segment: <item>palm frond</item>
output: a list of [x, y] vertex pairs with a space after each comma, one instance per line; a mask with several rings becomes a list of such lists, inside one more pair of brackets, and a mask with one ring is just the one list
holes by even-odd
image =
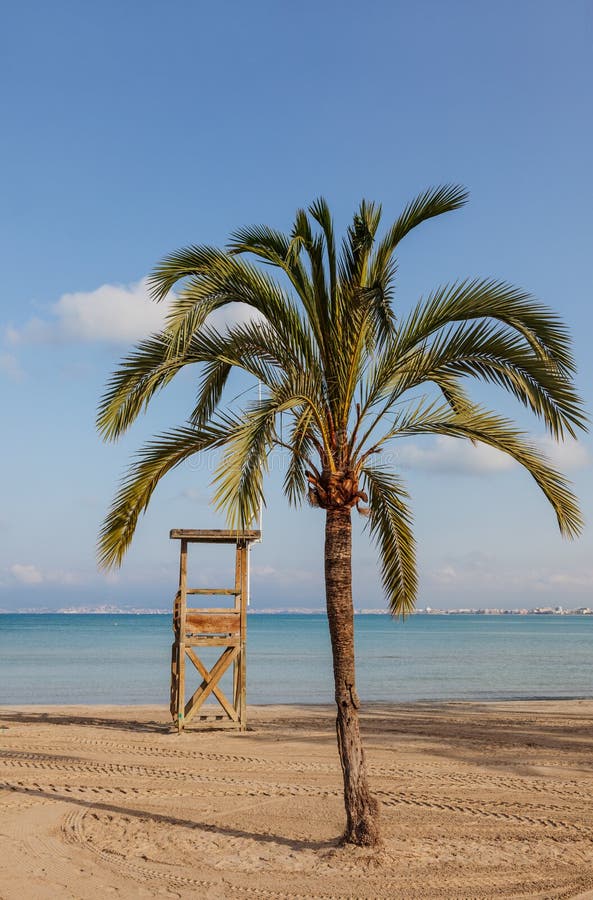
[[277, 406], [273, 399], [268, 398], [251, 405], [240, 417], [227, 414], [225, 420], [228, 436], [226, 448], [214, 478], [215, 490], [214, 498], [215, 507], [225, 513], [229, 529], [248, 529], [257, 517], [260, 505], [264, 503], [263, 478], [268, 469], [268, 457], [274, 443], [275, 421]]
[[413, 611], [417, 595], [417, 576], [414, 538], [412, 528], [412, 516], [407, 503], [409, 496], [398, 476], [382, 467], [367, 465], [362, 470], [369, 497], [369, 522], [371, 533], [379, 549], [383, 584], [392, 615], [404, 615]]
[[190, 417], [190, 421], [194, 427], [201, 427], [212, 417], [218, 406], [232, 369], [232, 365], [228, 362], [216, 359], [206, 362], [202, 370], [201, 382], [195, 406]]
[[125, 475], [100, 532], [98, 552], [100, 565], [106, 569], [120, 565], [126, 551], [132, 540], [139, 517], [147, 508], [157, 484], [165, 474], [198, 452], [222, 446], [228, 439], [228, 432], [211, 423], [200, 430], [190, 427], [180, 428], [159, 435], [140, 449], [136, 456], [136, 460]]
[[[284, 348], [266, 340], [269, 331], [274, 331], [261, 322], [244, 326], [235, 326], [225, 333], [220, 333], [212, 329], [203, 329], [201, 333], [194, 336], [188, 356], [195, 361], [210, 364], [215, 362], [242, 370], [261, 382], [273, 388], [278, 385], [278, 377], [282, 377], [284, 368], [276, 356], [282, 357]], [[285, 368], [295, 368], [293, 363]], [[277, 356], [272, 355], [276, 350]]]
[[460, 208], [467, 202], [469, 195], [467, 190], [463, 186], [454, 184], [448, 184], [428, 189], [420, 194], [409, 203], [378, 245], [373, 259], [371, 268], [374, 277], [379, 277], [390, 263], [394, 251], [402, 239], [413, 229], [429, 219]]
[[324, 260], [324, 242], [322, 237], [313, 234], [309, 220], [305, 211], [301, 209], [297, 211], [292, 232], [292, 240], [295, 246], [304, 249], [307, 255], [310, 271], [309, 278], [310, 288], [304, 301], [309, 318], [315, 332], [324, 357], [328, 358], [325, 346], [325, 339], [331, 324], [330, 315], [331, 304], [325, 277]]
[[366, 286], [369, 262], [372, 249], [381, 216], [381, 206], [363, 199], [358, 211], [354, 215], [352, 224], [348, 227], [347, 235], [343, 242], [339, 266], [340, 279], [345, 288], [356, 289]]
[[330, 319], [333, 319], [333, 314], [335, 307], [337, 284], [337, 265], [336, 248], [331, 213], [328, 205], [324, 198], [318, 198], [309, 207], [309, 213], [320, 226], [322, 230], [325, 240], [325, 249], [327, 256], [327, 261], [329, 284], [330, 314]]
[[317, 359], [308, 357], [300, 352], [300, 347], [294, 348], [285, 342], [273, 326], [267, 322], [256, 321], [230, 327], [225, 333], [206, 328], [194, 337], [188, 350], [187, 358], [197, 362], [224, 364], [243, 370], [273, 390], [277, 390], [289, 380], [301, 386], [297, 389], [306, 391], [313, 401], [320, 404], [324, 403], [324, 387], [323, 372]]
[[280, 413], [299, 410], [302, 423], [309, 421], [306, 430], [301, 431], [301, 458], [304, 447], [309, 445], [317, 428], [319, 442], [324, 443], [329, 451], [329, 439], [324, 426], [322, 408], [319, 404], [317, 393], [318, 386], [311, 373], [302, 371], [289, 373], [273, 387], [268, 396], [251, 404], [239, 415], [226, 414], [223, 419], [229, 435], [225, 452], [215, 476], [216, 492], [214, 498], [217, 508], [225, 511], [230, 528], [247, 528], [257, 514], [260, 505], [263, 501], [263, 477], [268, 469], [268, 456], [277, 442], [275, 422]]
[[164, 300], [180, 280], [193, 276], [197, 276], [210, 273], [217, 265], [224, 265], [226, 254], [218, 248], [203, 246], [191, 245], [167, 255], [154, 269], [149, 277], [148, 282], [152, 297], [157, 302]]
[[184, 357], [170, 357], [171, 342], [169, 336], [165, 333], [153, 335], [140, 343], [134, 351], [122, 361], [110, 378], [100, 402], [96, 422], [98, 430], [105, 440], [115, 440], [125, 432], [158, 391], [172, 380], [185, 363]]
[[[209, 248], [189, 248], [187, 261], [188, 265], [179, 269], [179, 279], [185, 279], [183, 290], [172, 299], [167, 318], [166, 331], [175, 337], [195, 334], [203, 325], [206, 315], [229, 304], [240, 303], [250, 308], [273, 324], [283, 340], [297, 346], [311, 358], [316, 354], [311, 341], [311, 332], [293, 300], [275, 279], [266, 272], [242, 258], [221, 252], [217, 255], [212, 254]], [[177, 283], [172, 280], [175, 276], [176, 269], [163, 281], [162, 265], [153, 272], [152, 281], [155, 291], [169, 291]], [[189, 267], [192, 258], [201, 263], [193, 271]], [[204, 259], [200, 257], [199, 250], [204, 250]]]
[[554, 363], [542, 358], [520, 334], [500, 325], [494, 320], [483, 319], [464, 323], [439, 330], [431, 343], [424, 342], [401, 356], [395, 345], [392, 353], [386, 353], [377, 375], [376, 385], [383, 383], [382, 396], [391, 391], [394, 401], [405, 392], [429, 381], [439, 382], [442, 377], [468, 376], [499, 385], [513, 395], [543, 421], [546, 427], [555, 438], [562, 438], [566, 432], [574, 437], [577, 429], [585, 427], [586, 419], [581, 402], [568, 375]]
[[291, 505], [298, 506], [306, 495], [308, 488], [308, 483], [306, 475], [306, 466], [312, 467], [311, 460], [315, 451], [315, 442], [312, 424], [313, 414], [310, 407], [305, 407], [294, 410], [295, 419], [289, 438], [290, 456], [284, 479], [284, 491]]
[[491, 279], [474, 279], [445, 286], [432, 293], [426, 301], [420, 301], [412, 312], [400, 325], [398, 340], [399, 352], [404, 353], [423, 342], [438, 330], [453, 323], [475, 319], [491, 318], [502, 322], [522, 335], [536, 354], [544, 360], [554, 364], [567, 374], [574, 372], [575, 367], [568, 330], [560, 318], [543, 304], [539, 302], [528, 293], [509, 284]]
[[317, 367], [317, 355], [311, 336], [297, 310], [278, 285], [268, 276], [242, 260], [224, 258], [206, 248], [190, 248], [184, 256], [182, 252], [169, 273], [165, 264], [154, 272], [154, 289], [168, 293], [174, 283], [174, 278], [191, 276], [183, 292], [172, 301], [165, 330], [143, 341], [120, 365], [111, 377], [99, 406], [97, 427], [106, 440], [114, 440], [124, 432], [148, 404], [156, 392], [169, 383], [178, 371], [187, 364], [202, 361], [194, 341], [197, 334], [204, 334], [204, 327], [210, 313], [230, 303], [241, 302], [250, 306], [273, 324], [274, 343], [281, 348], [290, 348], [295, 356], [300, 355], [300, 364], [312, 368]]
[[577, 501], [566, 478], [552, 467], [542, 452], [510, 421], [475, 406], [472, 412], [461, 416], [427, 417], [422, 422], [410, 423], [400, 428], [399, 436], [417, 434], [437, 434], [468, 439], [486, 444], [508, 455], [526, 469], [536, 482], [554, 509], [560, 531], [564, 537], [575, 538], [582, 532], [583, 522]]
[[298, 253], [293, 252], [293, 240], [282, 233], [263, 225], [240, 228], [233, 233], [228, 252], [233, 255], [250, 253], [282, 270], [288, 278], [303, 303], [306, 307], [310, 306], [312, 295], [312, 288], [305, 268]]

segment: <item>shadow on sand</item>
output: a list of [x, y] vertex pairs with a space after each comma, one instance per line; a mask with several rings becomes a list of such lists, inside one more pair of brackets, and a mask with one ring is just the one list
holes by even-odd
[[[174, 730], [171, 721], [144, 720], [125, 718], [106, 717], [100, 715], [63, 712], [32, 712], [8, 711], [0, 711], [0, 722], [6, 725], [27, 724], [49, 724], [68, 727], [73, 725], [90, 726], [128, 732], [169, 734]], [[162, 717], [166, 716], [165, 710]]]
[[284, 836], [258, 832], [247, 831], [227, 826], [209, 824], [170, 816], [144, 810], [133, 809], [99, 801], [89, 801], [69, 795], [46, 791], [40, 788], [17, 785], [6, 785], [5, 789], [31, 797], [74, 805], [93, 811], [97, 810], [140, 820], [148, 820], [170, 826], [178, 827], [231, 837], [250, 839], [260, 843], [279, 844], [295, 851], [304, 850], [330, 850], [339, 847], [338, 839], [321, 841], [301, 840]]

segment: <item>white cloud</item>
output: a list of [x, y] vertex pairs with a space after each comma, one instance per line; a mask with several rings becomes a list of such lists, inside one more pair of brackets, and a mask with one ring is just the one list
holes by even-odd
[[223, 308], [215, 311], [208, 317], [207, 324], [217, 331], [222, 331], [237, 325], [241, 326], [254, 321], [265, 321], [265, 317], [260, 313], [250, 307], [246, 304], [237, 302], [229, 304]]
[[76, 573], [68, 571], [43, 571], [33, 564], [28, 564], [14, 563], [8, 570], [13, 579], [21, 584], [29, 586], [43, 584], [76, 585], [82, 582], [81, 576]]
[[569, 438], [561, 443], [548, 436], [544, 436], [537, 439], [537, 443], [540, 448], [554, 465], [562, 471], [572, 471], [582, 469], [588, 467], [591, 463], [591, 455], [586, 446], [573, 438]]
[[[169, 299], [156, 303], [149, 296], [147, 278], [128, 285], [106, 284], [92, 291], [67, 293], [51, 306], [46, 317], [33, 317], [20, 328], [9, 327], [6, 331], [6, 338], [10, 344], [29, 343], [99, 342], [114, 344], [130, 344], [162, 329], [169, 306]], [[233, 303], [215, 312], [208, 318], [208, 323], [217, 330], [223, 330], [236, 324], [243, 324], [260, 316], [244, 304]], [[18, 372], [18, 363], [12, 355], [4, 354], [0, 359], [0, 368], [10, 370], [9, 374]]]
[[22, 380], [24, 374], [16, 357], [9, 353], [0, 353], [0, 371], [4, 374], [11, 380], [17, 382]]
[[471, 592], [475, 597], [477, 606], [482, 593], [493, 593], [503, 598], [506, 592], [520, 593], [557, 593], [561, 589], [566, 593], [591, 593], [593, 589], [593, 568], [589, 567], [572, 568], [567, 570], [560, 570], [545, 566], [528, 569], [510, 568], [491, 556], [476, 552], [457, 558], [448, 560], [437, 569], [427, 573], [426, 580], [435, 590]]
[[397, 461], [405, 468], [429, 470], [452, 474], [477, 474], [511, 469], [515, 463], [509, 456], [484, 444], [473, 445], [468, 441], [445, 436], [437, 436], [431, 445], [424, 446], [414, 443], [403, 443], [397, 454]]
[[576, 572], [558, 572], [552, 573], [547, 576], [546, 583], [552, 586], [562, 586], [571, 589], [575, 589], [584, 588], [593, 590], [593, 569]]
[[262, 565], [251, 565], [250, 570], [255, 579], [259, 581], [265, 581], [269, 584], [275, 586], [278, 590], [288, 587], [292, 587], [299, 584], [309, 586], [313, 584], [318, 584], [320, 579], [320, 573], [302, 568], [291, 568], [283, 566], [280, 568], [266, 564]]
[[201, 505], [208, 505], [208, 496], [203, 491], [198, 488], [190, 486], [182, 490], [178, 496], [181, 499], [188, 500], [193, 503]]
[[20, 583], [28, 585], [39, 584], [43, 582], [43, 576], [36, 566], [28, 564], [22, 564], [16, 563], [11, 566], [9, 571], [16, 580]]
[[456, 568], [450, 564], [446, 564], [431, 575], [433, 582], [440, 584], [454, 584], [458, 576]]
[[279, 573], [277, 571], [274, 567], [267, 565], [261, 566], [252, 566], [251, 571], [252, 575], [262, 578], [273, 576], [275, 576]]
[[157, 304], [149, 298], [146, 278], [129, 286], [106, 284], [93, 291], [64, 294], [50, 309], [48, 318], [44, 319], [37, 317], [31, 319], [20, 329], [10, 328], [7, 333], [8, 340], [13, 343], [28, 342], [88, 342], [131, 343], [162, 327], [167, 308], [167, 301]]
[[[483, 443], [473, 444], [469, 441], [446, 436], [438, 436], [431, 444], [403, 443], [398, 450], [396, 460], [403, 468], [426, 470], [449, 474], [464, 474], [474, 475], [509, 470], [519, 465], [509, 456]], [[587, 448], [581, 443], [571, 438], [563, 442], [558, 442], [547, 436], [540, 436], [533, 441], [548, 458], [554, 466], [563, 471], [572, 471], [590, 466], [591, 457]]]

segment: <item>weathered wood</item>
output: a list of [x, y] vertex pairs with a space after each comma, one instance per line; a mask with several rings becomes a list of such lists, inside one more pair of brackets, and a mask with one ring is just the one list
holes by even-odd
[[[245, 598], [241, 595], [241, 581], [240, 558], [239, 545], [237, 545], [235, 555], [235, 611], [240, 613], [240, 610]], [[238, 712], [239, 718], [241, 722], [239, 697], [240, 695], [240, 658], [236, 658], [233, 665], [233, 701], [234, 707]]]
[[179, 680], [179, 645], [176, 639], [172, 644], [171, 673], [170, 708], [171, 717], [175, 722], [177, 714], [179, 702], [178, 700]]
[[246, 731], [246, 637], [247, 615], [248, 577], [248, 559], [247, 555], [249, 551], [247, 544], [237, 548], [241, 561], [241, 600], [240, 615], [241, 619], [240, 632], [240, 651], [237, 663], [240, 671], [239, 676], [239, 718], [241, 731]]
[[172, 529], [170, 532], [170, 538], [184, 540], [195, 543], [220, 543], [235, 544], [241, 540], [251, 542], [261, 540], [261, 532], [258, 530], [246, 530], [242, 531], [215, 529], [213, 530], [179, 529]]
[[192, 717], [192, 726], [196, 727], [201, 731], [205, 731], [227, 729], [231, 729], [236, 730], [238, 726], [237, 722], [232, 721], [225, 717], [219, 716], [210, 716], [197, 714]]
[[220, 613], [221, 614], [238, 614], [238, 608], [232, 607], [195, 607], [189, 608], [189, 607], [185, 610], [187, 615], [194, 613], [199, 614], [203, 613], [214, 614]]
[[173, 605], [173, 623], [172, 621], [173, 630], [176, 634], [179, 629], [180, 622], [179, 603], [179, 591], [175, 598]]
[[187, 634], [192, 632], [206, 635], [227, 634], [237, 634], [240, 632], [241, 622], [240, 614], [233, 611], [225, 614], [211, 614], [199, 612], [187, 612], [185, 620], [186, 625], [185, 628]]
[[206, 596], [223, 595], [233, 596], [236, 595], [236, 591], [233, 589], [187, 589], [187, 595], [202, 595]]
[[[238, 713], [228, 700], [226, 696], [218, 685], [214, 684], [211, 691], [225, 711], [229, 719], [234, 722], [238, 722]], [[186, 648], [186, 653], [202, 677], [204, 683], [209, 683], [213, 677], [210, 670], [209, 672], [197, 655], [193, 651], [191, 648]]]
[[185, 647], [190, 646], [194, 647], [201, 646], [205, 647], [228, 646], [240, 646], [240, 637], [238, 634], [234, 636], [230, 635], [211, 636], [209, 635], [194, 635], [190, 634], [185, 636]]
[[179, 595], [178, 610], [178, 618], [179, 626], [177, 634], [178, 650], [178, 675], [177, 698], [177, 724], [178, 732], [182, 731], [184, 724], [185, 686], [185, 638], [184, 629], [181, 624], [185, 621], [186, 611], [187, 565], [187, 541], [182, 540], [180, 551]]
[[[171, 713], [180, 732], [191, 721], [201, 726], [208, 723], [216, 727], [226, 726], [246, 729], [246, 637], [248, 585], [248, 551], [251, 543], [260, 538], [260, 531], [237, 531], [174, 529], [170, 537], [181, 540], [179, 588], [175, 597], [173, 609], [173, 626], [175, 641], [172, 650], [171, 673]], [[187, 549], [189, 543], [222, 543], [235, 545], [235, 583], [233, 589], [211, 588], [190, 588], [187, 584]], [[231, 607], [187, 607], [187, 596], [226, 596], [234, 598]], [[185, 702], [186, 657], [202, 678], [201, 683], [187, 702]], [[212, 668], [208, 668], [200, 658], [201, 648], [221, 648], [221, 654]], [[232, 702], [222, 689], [220, 681], [232, 664]], [[217, 714], [207, 716], [203, 705], [208, 698], [217, 702], [221, 711]]]
[[193, 716], [211, 693], [215, 685], [220, 679], [236, 656], [240, 652], [240, 647], [227, 647], [221, 655], [209, 673], [208, 680], [204, 679], [185, 706], [184, 717], [186, 722], [190, 721]]

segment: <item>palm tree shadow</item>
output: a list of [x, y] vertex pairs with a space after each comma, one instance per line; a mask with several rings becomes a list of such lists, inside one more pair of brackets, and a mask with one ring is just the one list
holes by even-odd
[[324, 841], [302, 840], [279, 835], [249, 831], [222, 825], [214, 825], [143, 810], [132, 809], [105, 802], [87, 800], [69, 795], [21, 785], [5, 785], [11, 792], [58, 802], [63, 802], [95, 811], [99, 810], [141, 820], [150, 820], [157, 823], [231, 837], [249, 839], [262, 843], [278, 844], [295, 851], [310, 850], [316, 851], [333, 849], [339, 846], [339, 838]]
[[[74, 726], [89, 726], [123, 732], [174, 735], [178, 734], [176, 726], [169, 716], [168, 709], [163, 708], [163, 716], [162, 720], [150, 719], [141, 719], [96, 715], [91, 712], [39, 712], [8, 709], [0, 707], [0, 729], [5, 729], [11, 725], [26, 724], [40, 725], [47, 724], [69, 727]], [[334, 718], [330, 716], [323, 718], [317, 716], [303, 719], [291, 718], [291, 728], [301, 725], [312, 731], [324, 732], [333, 730]], [[240, 734], [236, 730], [228, 729], [225, 716], [220, 716], [221, 724], [213, 722], [206, 727], [187, 726], [183, 733], [187, 735], [223, 731], [227, 734]], [[274, 728], [286, 728], [287, 721], [261, 721], [257, 720], [247, 726], [247, 732], [258, 732], [259, 737], [269, 732], [273, 740]], [[310, 707], [316, 711], [318, 707]]]
[[68, 727], [75, 725], [93, 726], [101, 728], [142, 733], [153, 733], [168, 734], [173, 731], [173, 723], [169, 721], [145, 720], [117, 718], [90, 714], [81, 714], [65, 712], [61, 713], [4, 711], [0, 715], [0, 722], [8, 724], [50, 724]]
[[[0, 729], [4, 730], [11, 725], [24, 724], [49, 724], [68, 727], [73, 726], [91, 726], [123, 732], [131, 732], [149, 734], [178, 734], [176, 726], [170, 718], [168, 713], [163, 709], [163, 720], [119, 718], [98, 715], [69, 712], [34, 712], [8, 711], [0, 712], [0, 724]], [[189, 734], [207, 731], [208, 733], [220, 731], [229, 732], [225, 716], [220, 716], [221, 725], [214, 721], [205, 728], [188, 727], [183, 732]], [[246, 727], [249, 733], [259, 729], [260, 725]]]

